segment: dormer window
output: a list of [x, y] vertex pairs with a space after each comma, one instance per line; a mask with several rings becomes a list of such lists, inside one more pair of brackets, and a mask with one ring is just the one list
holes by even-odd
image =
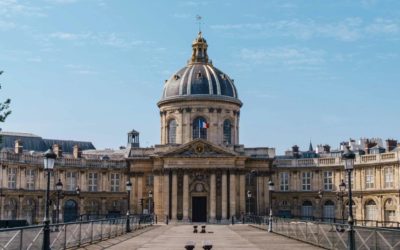
[[197, 74], [197, 78], [202, 78], [202, 73], [199, 71]]
[[180, 79], [180, 76], [176, 74], [174, 76], [175, 81], [176, 80]]

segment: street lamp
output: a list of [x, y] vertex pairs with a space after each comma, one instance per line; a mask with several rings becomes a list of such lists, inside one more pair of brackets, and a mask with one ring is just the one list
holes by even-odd
[[50, 194], [49, 196], [50, 190], [50, 174], [54, 167], [56, 156], [56, 155], [51, 148], [45, 152], [44, 157], [44, 169], [47, 173], [47, 186], [46, 191], [45, 212], [44, 222], [43, 237], [43, 242], [42, 249], [45, 250], [50, 250], [50, 227], [49, 212]]
[[272, 202], [272, 193], [274, 190], [274, 184], [271, 179], [270, 181], [269, 179], [268, 187], [269, 185], [269, 217], [268, 232], [272, 232], [272, 223], [273, 219]]
[[59, 221], [59, 217], [60, 209], [59, 211], [60, 203], [60, 195], [62, 191], [63, 185], [60, 179], [59, 179], [57, 183], [56, 184], [57, 196], [57, 200], [56, 217], [56, 222], [58, 225]]
[[[320, 204], [321, 201], [323, 196], [323, 191], [320, 189], [317, 194], [315, 198], [317, 207], [317, 210], [318, 208], [320, 213], [322, 209], [323, 211], [323, 205]], [[322, 210], [322, 214], [319, 214], [323, 221], [324, 218], [325, 220], [324, 215]], [[313, 219], [315, 219], [315, 216], [313, 216]]]
[[153, 192], [150, 190], [148, 194], [148, 199], [149, 197], [148, 202], [148, 213], [151, 214], [151, 203], [153, 195]]
[[251, 178], [255, 177], [256, 181], [256, 196], [255, 194], [256, 202], [256, 214], [259, 215], [259, 198], [258, 200], [259, 194], [259, 193], [258, 176], [257, 178], [258, 174], [257, 170], [252, 170], [251, 173]]
[[344, 169], [347, 171], [348, 175], [348, 187], [349, 205], [348, 226], [349, 224], [348, 235], [348, 249], [350, 250], [354, 250], [355, 248], [355, 240], [354, 229], [353, 227], [354, 223], [352, 207], [352, 193], [351, 186], [352, 188], [351, 177], [352, 171], [354, 168], [354, 164], [355, 156], [354, 152], [351, 151], [349, 146], [347, 146], [342, 156], [342, 160], [344, 161]]
[[338, 199], [339, 201], [340, 199], [341, 205], [341, 215], [342, 223], [344, 223], [344, 207], [345, 209], [344, 202], [344, 196], [346, 195], [345, 190], [346, 189], [346, 185], [343, 179], [342, 179], [340, 184], [339, 185], [339, 191], [337, 195]]
[[130, 193], [132, 188], [132, 184], [129, 179], [126, 183], [127, 197], [128, 195], [127, 200], [127, 210], [126, 217], [127, 215], [126, 224], [126, 232], [131, 232], [130, 225]]
[[248, 203], [248, 207], [247, 212], [248, 210], [248, 215], [250, 215], [250, 210], [251, 206], [250, 208], [250, 202], [252, 197], [252, 193], [249, 189], [247, 192]]

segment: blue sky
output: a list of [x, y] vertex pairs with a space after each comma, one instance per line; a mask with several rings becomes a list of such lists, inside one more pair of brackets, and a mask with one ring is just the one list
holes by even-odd
[[400, 46], [400, 1], [351, 0], [331, 1], [268, 1], [264, 0], [234, 1], [162, 1], [50, 0], [21, 1], [17, 0], [0, 0], [0, 69], [5, 71], [0, 80], [2, 87], [0, 99], [11, 98], [13, 113], [2, 127], [4, 131], [31, 132], [47, 138], [85, 140], [92, 141], [97, 148], [115, 148], [126, 143], [126, 133], [132, 129], [141, 131], [141, 146], [157, 145], [160, 140], [158, 108], [156, 104], [161, 96], [164, 80], [185, 65], [191, 54], [191, 43], [198, 31], [195, 15], [203, 16], [202, 32], [209, 43], [209, 55], [215, 65], [234, 79], [244, 105], [241, 113], [240, 142], [248, 147], [259, 146], [275, 147], [279, 153], [295, 144], [306, 150], [310, 139], [315, 144], [331, 144], [334, 148], [345, 139], [365, 137], [399, 138]]

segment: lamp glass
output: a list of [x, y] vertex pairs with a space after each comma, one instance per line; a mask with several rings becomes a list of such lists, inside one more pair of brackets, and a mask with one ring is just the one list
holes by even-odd
[[59, 180], [56, 184], [56, 189], [59, 191], [61, 191], [63, 187], [63, 185], [61, 181], [60, 182], [60, 178]]
[[353, 170], [354, 166], [354, 159], [344, 159], [344, 164], [345, 170]]
[[339, 186], [339, 190], [342, 192], [344, 192], [346, 188], [346, 184], [342, 181], [340, 185]]
[[126, 184], [126, 189], [127, 191], [131, 191], [132, 187], [132, 183], [129, 181], [127, 181]]
[[151, 199], [153, 195], [151, 191], [149, 192], [149, 196]]
[[274, 191], [275, 188], [274, 183], [270, 182], [269, 185], [269, 189], [270, 191]]

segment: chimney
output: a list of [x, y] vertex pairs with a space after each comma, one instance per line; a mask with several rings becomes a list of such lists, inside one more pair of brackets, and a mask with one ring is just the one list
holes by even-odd
[[15, 141], [15, 146], [14, 150], [15, 154], [21, 154], [23, 151], [23, 145], [22, 141], [18, 139], [18, 140]]
[[386, 146], [387, 152], [389, 152], [396, 148], [397, 146], [397, 142], [398, 144], [397, 140], [391, 139], [387, 139], [386, 142]]
[[53, 150], [57, 157], [58, 158], [62, 157], [62, 149], [61, 145], [57, 144], [54, 144], [53, 146]]
[[378, 144], [375, 142], [371, 142], [371, 141], [367, 139], [365, 143], [365, 153], [368, 154], [370, 153], [370, 149]]
[[74, 145], [73, 148], [73, 155], [75, 159], [81, 158], [82, 154], [82, 152], [79, 146], [78, 145]]
[[324, 152], [326, 153], [330, 153], [330, 146], [327, 144], [326, 143], [323, 147]]
[[292, 148], [293, 156], [295, 158], [299, 158], [299, 147], [296, 145], [295, 144]]

